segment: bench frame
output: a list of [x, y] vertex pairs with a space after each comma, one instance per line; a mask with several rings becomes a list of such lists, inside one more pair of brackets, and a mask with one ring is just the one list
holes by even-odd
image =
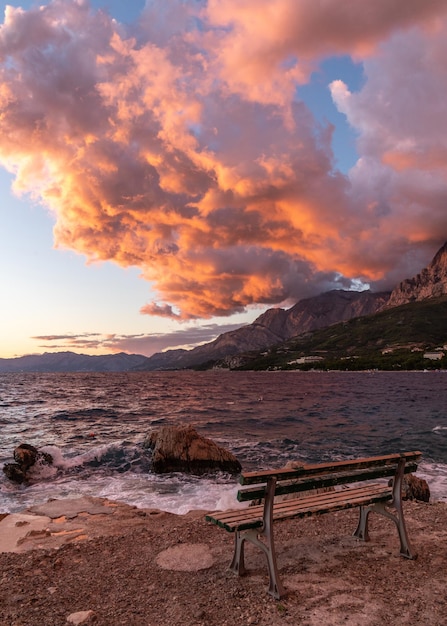
[[[286, 593], [279, 576], [274, 540], [273, 525], [277, 520], [316, 515], [338, 510], [360, 507], [358, 526], [352, 535], [361, 541], [369, 541], [368, 523], [369, 513], [375, 512], [392, 520], [396, 525], [400, 541], [400, 554], [407, 559], [414, 559], [418, 556], [411, 546], [406, 529], [402, 504], [403, 475], [416, 470], [421, 453], [417, 451], [405, 453], [315, 465], [305, 465], [297, 468], [245, 473], [240, 476], [240, 483], [248, 488], [240, 489], [237, 495], [239, 501], [253, 501], [264, 497], [264, 504], [247, 508], [207, 514], [205, 519], [231, 532], [235, 532], [234, 552], [230, 568], [239, 575], [245, 574], [244, 543], [248, 541], [259, 548], [266, 556], [269, 575], [269, 593], [278, 600]], [[275, 503], [275, 495], [304, 492], [305, 496]], [[364, 482], [393, 475], [392, 485]], [[346, 488], [316, 493], [316, 489], [352, 484], [356, 484]]]

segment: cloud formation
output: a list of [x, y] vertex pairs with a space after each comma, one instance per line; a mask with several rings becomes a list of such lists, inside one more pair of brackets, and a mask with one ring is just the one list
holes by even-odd
[[[30, 194], [55, 212], [55, 245], [76, 250], [92, 260], [111, 260], [123, 266], [138, 266], [160, 298], [143, 306], [141, 312], [186, 320], [229, 315], [255, 304], [272, 304], [300, 299], [331, 288], [366, 282], [385, 288], [418, 271], [447, 237], [447, 140], [440, 131], [446, 123], [447, 6], [444, 0], [375, 0], [326, 0], [323, 6], [311, 0], [150, 0], [132, 32], [105, 13], [92, 11], [86, 0], [54, 0], [28, 11], [7, 7], [0, 31], [0, 163], [15, 175], [14, 190]], [[324, 58], [338, 53], [364, 63], [365, 84], [356, 94], [340, 80], [331, 84], [332, 98], [357, 132], [359, 160], [348, 176], [335, 170], [331, 144], [333, 127], [319, 125], [296, 93], [297, 86], [306, 83]]]
[[151, 355], [168, 349], [179, 348], [188, 349], [213, 340], [220, 334], [236, 330], [241, 324], [234, 324], [218, 325], [213, 323], [196, 326], [187, 326], [171, 332], [127, 335], [121, 334], [85, 333], [78, 334], [48, 335], [35, 336], [31, 338], [39, 342], [40, 349], [85, 351], [88, 353], [92, 351], [99, 351], [104, 354], [112, 352], [127, 352], [136, 354]]

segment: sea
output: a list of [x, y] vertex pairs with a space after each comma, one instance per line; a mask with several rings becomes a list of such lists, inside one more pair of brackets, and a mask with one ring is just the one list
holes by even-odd
[[54, 465], [34, 467], [27, 484], [14, 484], [0, 471], [0, 512], [18, 512], [52, 498], [75, 498], [86, 495], [104, 497], [144, 508], [154, 508], [181, 514], [194, 510], [216, 510], [234, 506], [238, 478], [222, 473], [198, 477], [177, 473], [158, 475], [151, 472], [151, 453], [143, 444], [149, 433], [165, 425], [191, 424], [202, 435], [231, 450], [246, 471], [281, 467], [289, 461], [321, 462], [420, 449], [424, 456], [416, 474], [428, 481], [432, 500], [447, 501], [447, 372], [341, 372], [293, 371], [237, 372], [215, 370], [203, 372], [68, 373], [0, 373], [0, 466], [13, 461], [14, 447], [26, 442], [52, 455]]

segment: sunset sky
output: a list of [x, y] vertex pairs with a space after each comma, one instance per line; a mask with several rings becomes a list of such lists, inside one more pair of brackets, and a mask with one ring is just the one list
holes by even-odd
[[1, 270], [0, 357], [64, 350], [95, 354], [123, 351], [149, 355], [167, 348], [190, 347], [251, 321], [271, 306], [289, 307], [298, 300], [335, 288], [383, 290], [420, 271], [447, 239], [447, 2], [443, 0], [134, 0], [57, 0], [42, 2], [13, 0], [0, 4], [0, 264]]

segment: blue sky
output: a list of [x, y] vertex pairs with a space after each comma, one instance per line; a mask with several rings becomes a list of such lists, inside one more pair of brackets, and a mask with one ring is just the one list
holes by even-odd
[[[182, 115], [201, 116], [200, 122], [188, 122], [202, 144], [192, 149], [179, 131], [166, 149], [164, 163], [175, 153], [176, 164], [186, 172], [181, 182], [173, 182], [173, 172], [161, 169], [159, 157], [150, 156], [149, 178], [156, 169], [163, 182], [154, 194], [147, 187], [131, 201], [137, 205], [143, 193], [155, 204], [155, 217], [142, 219], [140, 207], [131, 214], [134, 225], [125, 238], [141, 232], [140, 241], [159, 224], [158, 236], [150, 239], [159, 256], [130, 255], [128, 242], [117, 253], [103, 237], [110, 220], [96, 219], [97, 235], [74, 234], [83, 217], [83, 207], [58, 204], [48, 184], [26, 180], [25, 160], [39, 154], [39, 149], [8, 144], [0, 161], [0, 246], [1, 292], [0, 357], [69, 349], [94, 355], [121, 350], [149, 355], [167, 348], [190, 347], [251, 321], [270, 306], [289, 306], [299, 299], [336, 286], [340, 275], [354, 287], [361, 282], [387, 286], [421, 266], [447, 234], [444, 218], [433, 201], [439, 231], [422, 228], [419, 207], [414, 210], [414, 225], [395, 234], [406, 201], [396, 202], [396, 188], [402, 189], [401, 161], [415, 158], [408, 129], [389, 144], [391, 121], [373, 119], [371, 90], [389, 66], [385, 58], [395, 43], [393, 37], [406, 37], [406, 24], [394, 24], [372, 36], [366, 23], [364, 40], [341, 45], [329, 31], [327, 49], [319, 50], [319, 15], [307, 17], [315, 23], [315, 42], [307, 43], [291, 75], [277, 73], [259, 44], [246, 52], [271, 70], [271, 82], [260, 88], [255, 65], [238, 75], [236, 36], [255, 27], [242, 12], [230, 23], [214, 2], [209, 6], [209, 32], [220, 44], [206, 52], [219, 69], [226, 91], [213, 87], [199, 105], [193, 100], [200, 88], [209, 89], [208, 74], [196, 69], [197, 55], [188, 68], [179, 51], [180, 45], [196, 45], [202, 33], [193, 30], [182, 11], [197, 11], [198, 3], [176, 2], [178, 20], [163, 31], [156, 25], [157, 2], [91, 1], [92, 13], [103, 7], [116, 19], [120, 41], [135, 41], [103, 50], [105, 55], [115, 55], [107, 94], [125, 128], [134, 132], [126, 112], [132, 104], [127, 95], [115, 94], [113, 85], [126, 83], [126, 70], [117, 75], [121, 58], [134, 62], [143, 48], [162, 51], [153, 80], [164, 80], [173, 67], [190, 82], [182, 96]], [[283, 184], [284, 175], [293, 177], [293, 201], [288, 193], [273, 208], [267, 191], [253, 203], [253, 195], [271, 174], [270, 188]], [[292, 237], [284, 241], [279, 231], [270, 239], [264, 238], [269, 226], [265, 216], [273, 211], [279, 220], [290, 219]], [[223, 111], [245, 137], [252, 137], [253, 146], [234, 145], [224, 133]], [[160, 203], [171, 203], [182, 216], [176, 227], [160, 222]], [[280, 165], [278, 154], [304, 171], [311, 191], [302, 191], [303, 181]], [[223, 156], [211, 154], [204, 158], [213, 131], [219, 138]], [[85, 39], [91, 36], [90, 28], [105, 24], [75, 15], [73, 19], [85, 19]], [[165, 129], [152, 136], [150, 147], [173, 130], [168, 118]], [[37, 3], [13, 0], [7, 4], [30, 11]], [[426, 190], [427, 171], [409, 177]], [[377, 195], [363, 169], [367, 162], [376, 179]], [[18, 67], [22, 63], [6, 38], [5, 48]], [[260, 118], [245, 130], [240, 121], [249, 114]], [[384, 240], [383, 251], [373, 249], [373, 232]], [[16, 75], [7, 77], [10, 90], [22, 88]], [[188, 192], [188, 217], [177, 207]], [[18, 19], [8, 30], [31, 28]], [[213, 189], [208, 181], [212, 169], [219, 184]], [[416, 15], [411, 23], [413, 30], [426, 18]], [[214, 232], [213, 239], [201, 248], [206, 232]], [[11, 189], [19, 171], [19, 179], [20, 195]], [[198, 214], [208, 217], [195, 233]], [[265, 130], [264, 144], [258, 146], [260, 128]], [[265, 205], [264, 217], [254, 217], [261, 205]], [[64, 232], [52, 233], [56, 224], [64, 224]], [[31, 71], [27, 88], [36, 89]], [[235, 236], [237, 216], [243, 233]], [[48, 159], [55, 167], [57, 148]], [[305, 107], [290, 113], [293, 102]], [[255, 170], [253, 164], [262, 164], [263, 176]], [[82, 75], [82, 64], [74, 72], [77, 80]], [[66, 177], [70, 165], [65, 160], [62, 171]], [[228, 16], [236, 5], [228, 0]], [[146, 103], [145, 119], [153, 119]], [[204, 39], [196, 51], [211, 44]], [[86, 172], [92, 170], [92, 162], [85, 162]], [[34, 42], [35, 50], [48, 43]], [[137, 148], [148, 155], [148, 145]], [[120, 163], [130, 160], [130, 149]], [[29, 43], [25, 54], [34, 54]], [[378, 204], [386, 204], [379, 216]]]

